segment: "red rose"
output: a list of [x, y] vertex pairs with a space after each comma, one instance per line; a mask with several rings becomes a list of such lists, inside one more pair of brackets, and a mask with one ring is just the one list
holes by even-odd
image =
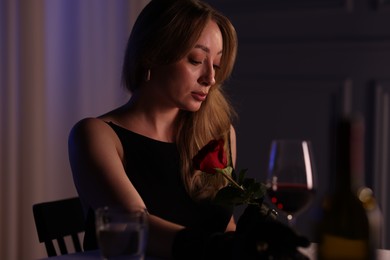
[[215, 168], [223, 169], [227, 167], [227, 159], [224, 148], [224, 142], [223, 138], [218, 140], [212, 140], [206, 145], [194, 156], [193, 161], [193, 167], [197, 170], [199, 170], [206, 173], [215, 174], [216, 172]]

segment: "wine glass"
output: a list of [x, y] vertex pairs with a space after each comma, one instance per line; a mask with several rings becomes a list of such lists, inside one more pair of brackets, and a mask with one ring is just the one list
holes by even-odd
[[310, 141], [306, 140], [272, 140], [269, 161], [268, 174], [266, 182], [268, 195], [271, 201], [276, 207], [280, 211], [284, 212], [287, 216], [289, 224], [292, 225], [296, 216], [307, 208], [314, 196], [316, 191], [316, 170], [314, 164], [313, 154]]

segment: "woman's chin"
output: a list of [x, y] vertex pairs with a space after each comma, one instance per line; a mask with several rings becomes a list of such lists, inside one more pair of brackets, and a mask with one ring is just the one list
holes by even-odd
[[200, 108], [202, 104], [202, 102], [197, 102], [197, 104], [187, 105], [188, 106], [184, 106], [180, 109], [190, 112], [197, 112]]

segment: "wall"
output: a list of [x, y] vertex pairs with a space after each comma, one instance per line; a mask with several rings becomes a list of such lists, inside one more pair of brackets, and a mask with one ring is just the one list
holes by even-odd
[[[298, 230], [314, 239], [313, 230], [318, 219], [320, 199], [333, 183], [333, 179], [330, 158], [330, 137], [333, 118], [342, 110], [348, 110], [362, 114], [366, 122], [366, 184], [373, 189], [385, 216], [389, 216], [389, 203], [384, 192], [389, 185], [387, 158], [389, 144], [388, 133], [389, 106], [388, 95], [390, 88], [390, 1], [350, 0], [278, 0], [273, 1], [261, 0], [243, 0], [238, 3], [234, 1], [210, 0], [209, 2], [228, 16], [236, 27], [239, 39], [239, 50], [237, 63], [232, 77], [228, 84], [228, 90], [238, 110], [240, 118], [236, 125], [238, 136], [238, 168], [249, 168], [248, 174], [264, 181], [266, 174], [269, 146], [272, 139], [279, 138], [306, 138], [312, 141], [317, 165], [319, 186], [316, 198], [311, 208], [298, 217], [297, 226]], [[390, 226], [384, 222], [383, 247], [390, 248]], [[340, 101], [342, 108], [335, 106]]]

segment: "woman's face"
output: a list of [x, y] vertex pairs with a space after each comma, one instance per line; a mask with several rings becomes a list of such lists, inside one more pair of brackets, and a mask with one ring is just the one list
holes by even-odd
[[159, 100], [167, 106], [194, 112], [198, 110], [204, 100], [206, 100], [210, 87], [215, 84], [215, 73], [218, 69], [220, 65], [223, 44], [222, 35], [218, 26], [214, 21], [209, 21], [206, 25], [195, 45], [183, 58], [175, 63], [151, 69], [151, 79], [150, 83], [154, 86], [154, 91], [158, 92]]

